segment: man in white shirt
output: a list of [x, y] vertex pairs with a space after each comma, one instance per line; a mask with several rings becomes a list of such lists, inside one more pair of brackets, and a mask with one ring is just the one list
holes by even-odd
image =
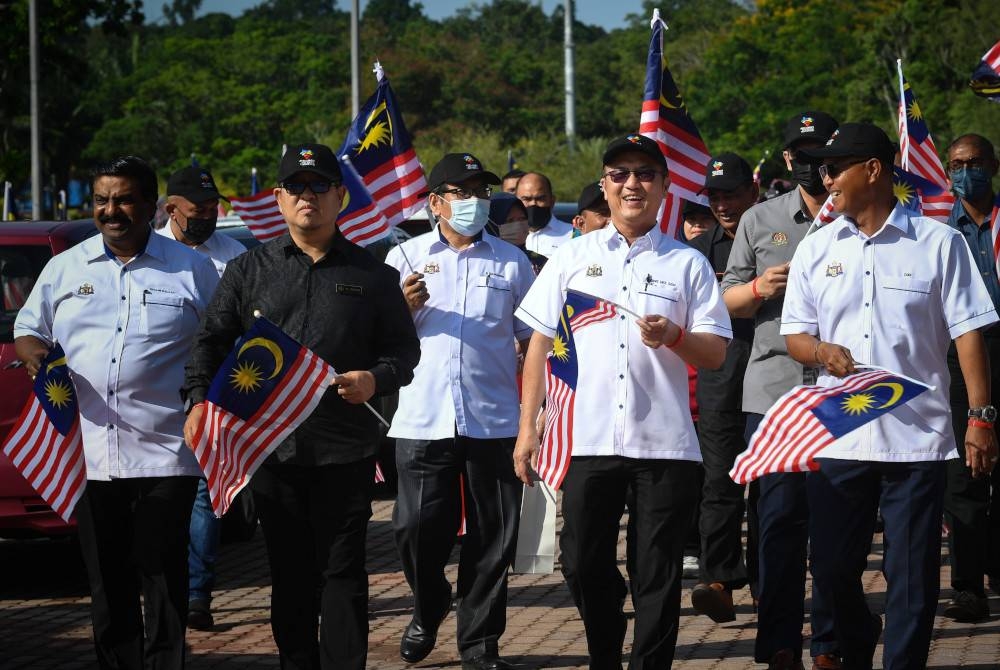
[[807, 477], [810, 518], [811, 570], [815, 583], [829, 597], [843, 668], [870, 669], [883, 622], [868, 609], [861, 580], [879, 508], [883, 514], [886, 550], [883, 565], [887, 586], [883, 668], [925, 668], [939, 589], [940, 539], [946, 460], [957, 455], [948, 402], [947, 348], [954, 339], [968, 391], [971, 418], [965, 440], [967, 461], [975, 477], [990, 473], [997, 460], [986, 349], [980, 329], [999, 319], [966, 243], [958, 231], [907, 211], [894, 198], [892, 174], [896, 148], [881, 129], [867, 123], [842, 124], [824, 147], [799, 150], [805, 160], [822, 163], [819, 171], [841, 217], [801, 241], [790, 267], [781, 326], [791, 356], [801, 364], [822, 367], [818, 383], [825, 386], [855, 372], [857, 364], [878, 365], [931, 384], [935, 388], [841, 438], [819, 454], [820, 470]]
[[525, 348], [531, 330], [513, 316], [535, 276], [530, 261], [520, 249], [483, 231], [488, 218], [491, 186], [501, 181], [470, 154], [454, 153], [445, 155], [429, 174], [429, 205], [438, 227], [391, 250], [385, 262], [399, 271], [421, 344], [421, 359], [411, 384], [401, 390], [389, 437], [397, 438], [398, 494], [392, 521], [403, 570], [414, 595], [414, 615], [400, 642], [402, 660], [413, 663], [424, 659], [435, 646], [437, 630], [451, 608], [452, 591], [444, 572], [464, 511], [466, 531], [462, 541], [457, 588], [457, 641], [464, 670], [502, 670], [511, 667], [499, 658], [498, 641], [506, 626], [507, 571], [515, 553], [522, 489], [510, 466], [519, 415], [516, 369], [515, 339]]
[[[216, 233], [219, 200], [225, 198], [219, 193], [211, 173], [202, 167], [188, 166], [172, 174], [168, 180], [166, 201], [164, 210], [168, 218], [166, 225], [156, 231], [160, 235], [178, 241], [208, 257], [212, 262], [220, 278], [228, 262], [245, 251], [245, 247], [233, 238]], [[208, 630], [215, 624], [210, 608], [215, 579], [215, 566], [220, 538], [221, 520], [214, 515], [205, 479], [201, 478], [191, 515], [189, 553], [189, 604], [188, 627], [199, 630]]]
[[[619, 669], [627, 622], [622, 608], [628, 589], [615, 561], [619, 526], [630, 488], [636, 504], [628, 509], [635, 526], [635, 542], [627, 550], [636, 623], [630, 665], [634, 670], [661, 670], [671, 667], [678, 630], [682, 553], [698, 493], [699, 448], [689, 408], [687, 364], [714, 369], [722, 364], [732, 331], [714, 272], [703, 255], [659, 231], [657, 213], [669, 184], [666, 162], [656, 142], [635, 133], [612, 141], [604, 155], [602, 185], [612, 215], [610, 224], [561, 248], [546, 264], [516, 315], [535, 330], [525, 358], [521, 418], [514, 463], [518, 478], [531, 485], [540, 439], [534, 420], [544, 399], [546, 358], [558, 341], [552, 361], [576, 359], [573, 419], [565, 429], [572, 456], [562, 486], [563, 527], [560, 539], [562, 570], [584, 622], [592, 670]], [[644, 316], [635, 322], [622, 310], [573, 331], [573, 348], [555, 338], [569, 289], [610, 301]]]
[[528, 214], [529, 233], [525, 245], [527, 250], [549, 257], [559, 246], [568, 242], [573, 238], [573, 226], [556, 218], [552, 213], [555, 202], [551, 181], [545, 175], [535, 172], [527, 172], [518, 180], [515, 193], [525, 206]]
[[77, 392], [88, 482], [76, 510], [80, 543], [91, 585], [93, 629], [98, 668], [138, 670], [150, 667], [180, 670], [184, 665], [184, 633], [188, 606], [186, 581], [188, 529], [193, 499], [202, 470], [181, 436], [184, 422], [180, 393], [186, 363], [199, 322], [219, 280], [208, 258], [153, 233], [149, 225], [157, 204], [157, 178], [151, 167], [141, 159], [130, 155], [98, 166], [93, 173], [94, 219], [100, 234], [56, 256], [46, 265], [14, 324], [15, 349], [31, 375], [56, 341], [63, 347]]

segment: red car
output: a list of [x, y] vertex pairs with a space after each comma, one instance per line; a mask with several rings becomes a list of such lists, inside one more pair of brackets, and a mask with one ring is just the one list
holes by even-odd
[[[0, 315], [0, 400], [0, 444], [4, 441], [20, 415], [31, 389], [31, 380], [20, 365], [14, 351], [13, 328], [15, 318], [43, 267], [52, 256], [97, 233], [93, 220], [52, 222], [0, 222], [0, 284], [2, 288], [2, 311]], [[67, 524], [45, 503], [22, 477], [4, 455], [0, 452], [0, 537], [30, 537], [42, 535], [63, 535], [75, 532], [75, 522]]]

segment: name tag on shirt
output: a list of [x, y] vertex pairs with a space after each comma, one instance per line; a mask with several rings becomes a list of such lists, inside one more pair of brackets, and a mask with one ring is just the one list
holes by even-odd
[[477, 286], [500, 290], [511, 291], [510, 282], [502, 276], [493, 274], [488, 274], [478, 278]]
[[344, 284], [337, 283], [335, 289], [337, 294], [343, 295], [362, 296], [364, 295], [363, 287], [358, 285]]

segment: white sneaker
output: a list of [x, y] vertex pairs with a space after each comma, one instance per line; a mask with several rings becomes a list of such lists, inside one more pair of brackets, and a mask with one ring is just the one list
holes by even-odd
[[685, 555], [683, 558], [682, 571], [682, 578], [687, 579], [695, 579], [699, 577], [699, 561], [698, 557]]

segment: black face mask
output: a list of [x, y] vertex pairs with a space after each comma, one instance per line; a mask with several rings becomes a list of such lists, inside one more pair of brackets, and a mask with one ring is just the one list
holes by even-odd
[[826, 189], [819, 174], [818, 168], [818, 164], [814, 164], [791, 160], [793, 180], [811, 195], [816, 196], [826, 192]]
[[202, 244], [210, 238], [216, 230], [217, 218], [187, 218], [187, 229], [181, 233], [189, 241], [196, 245]]
[[532, 230], [538, 230], [546, 226], [549, 222], [551, 218], [551, 207], [530, 206], [526, 207], [529, 228]]

